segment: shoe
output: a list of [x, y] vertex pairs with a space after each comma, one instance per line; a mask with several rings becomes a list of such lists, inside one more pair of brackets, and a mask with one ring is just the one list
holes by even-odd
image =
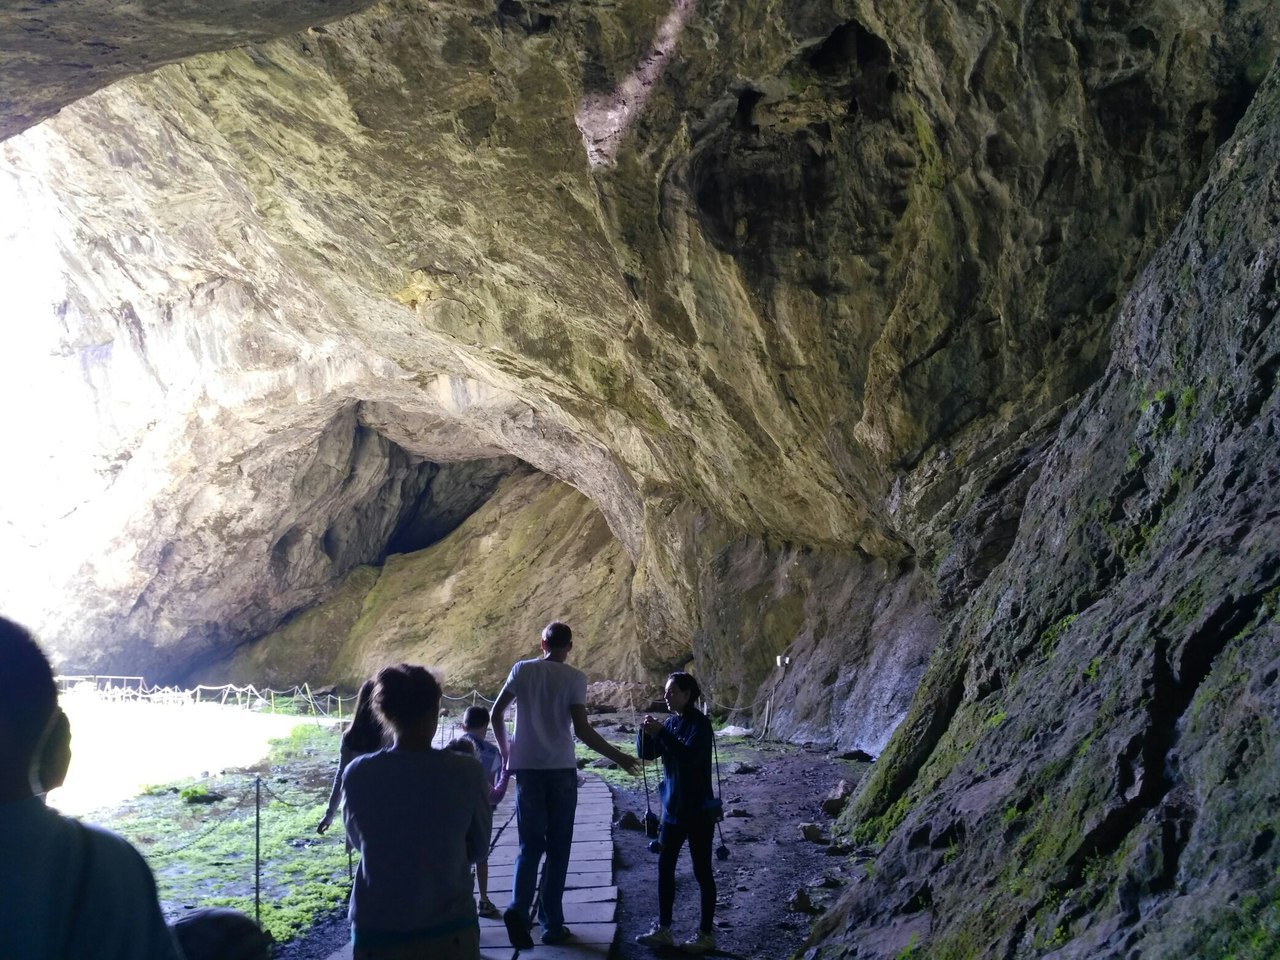
[[492, 919], [496, 919], [501, 916], [500, 912], [496, 906], [488, 899], [480, 899], [477, 905], [477, 912], [479, 916]]
[[544, 945], [557, 945], [565, 943], [572, 939], [573, 935], [567, 926], [562, 926], [557, 929], [545, 931], [540, 939]]
[[505, 925], [511, 946], [518, 950], [532, 949], [534, 945], [527, 918], [519, 911], [512, 909], [508, 909], [501, 915]]
[[638, 944], [654, 948], [671, 947], [675, 945], [670, 928], [656, 923], [648, 933], [638, 936], [635, 939]]
[[697, 955], [701, 955], [716, 949], [716, 939], [713, 931], [700, 931], [696, 936], [684, 942], [680, 947], [684, 952]]

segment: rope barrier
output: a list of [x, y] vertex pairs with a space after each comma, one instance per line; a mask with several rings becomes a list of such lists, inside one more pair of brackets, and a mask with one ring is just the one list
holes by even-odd
[[201, 833], [182, 844], [169, 850], [157, 852], [152, 850], [144, 854], [147, 859], [157, 859], [169, 857], [189, 849], [207, 838], [224, 826], [234, 821], [228, 819], [216, 821]]
[[315, 798], [302, 802], [295, 802], [288, 800], [281, 796], [266, 782], [262, 780], [262, 788], [273, 798], [283, 804], [290, 807], [299, 808], [314, 806], [322, 802], [318, 798], [322, 795], [318, 792]]

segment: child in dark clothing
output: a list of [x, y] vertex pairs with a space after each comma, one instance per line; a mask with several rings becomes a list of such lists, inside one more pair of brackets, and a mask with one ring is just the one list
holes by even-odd
[[670, 673], [665, 690], [666, 703], [672, 714], [665, 722], [653, 716], [646, 716], [637, 735], [637, 753], [643, 760], [661, 757], [665, 771], [661, 788], [663, 816], [659, 837], [661, 847], [658, 868], [659, 921], [649, 933], [636, 938], [639, 943], [653, 947], [674, 947], [671, 927], [675, 893], [675, 867], [680, 849], [687, 838], [693, 870], [701, 892], [701, 922], [698, 934], [683, 944], [684, 951], [699, 954], [716, 948], [713, 924], [716, 890], [711, 854], [716, 820], [712, 784], [712, 729], [710, 721], [694, 704], [702, 694], [697, 680], [685, 672]]

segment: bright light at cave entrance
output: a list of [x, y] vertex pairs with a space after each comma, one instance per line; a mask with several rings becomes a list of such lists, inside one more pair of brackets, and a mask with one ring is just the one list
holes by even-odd
[[260, 713], [241, 708], [189, 701], [171, 704], [136, 701], [113, 701], [72, 691], [59, 699], [72, 724], [72, 762], [65, 785], [49, 794], [49, 804], [64, 813], [78, 815], [115, 806], [141, 793], [146, 787], [255, 764], [267, 755], [270, 739], [285, 737], [298, 725], [318, 722], [310, 718]]
[[6, 534], [16, 534], [19, 543], [28, 542], [38, 532], [25, 528], [31, 517], [55, 516], [73, 509], [88, 459], [97, 449], [97, 423], [88, 387], [74, 352], [62, 346], [67, 333], [58, 310], [67, 297], [66, 266], [62, 252], [68, 239], [58, 235], [71, 229], [51, 187], [46, 145], [35, 130], [0, 146], [0, 290], [4, 305], [0, 341], [0, 408], [6, 410], [4, 432], [5, 448], [14, 456], [13, 469], [6, 471], [4, 495], [0, 500], [0, 519]]

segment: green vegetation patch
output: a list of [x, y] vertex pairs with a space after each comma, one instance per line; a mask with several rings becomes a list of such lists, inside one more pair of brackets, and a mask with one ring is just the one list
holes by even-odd
[[[141, 851], [155, 873], [162, 905], [169, 916], [194, 907], [228, 906], [255, 917], [255, 827], [260, 828], [260, 923], [277, 942], [292, 939], [343, 903], [349, 895], [348, 860], [340, 822], [321, 838], [314, 830], [323, 813], [338, 754], [337, 728], [302, 722], [288, 737], [274, 740], [267, 760], [251, 770], [227, 771], [211, 777], [152, 787], [101, 822], [124, 836]], [[214, 793], [224, 797], [215, 803], [200, 802]]]

